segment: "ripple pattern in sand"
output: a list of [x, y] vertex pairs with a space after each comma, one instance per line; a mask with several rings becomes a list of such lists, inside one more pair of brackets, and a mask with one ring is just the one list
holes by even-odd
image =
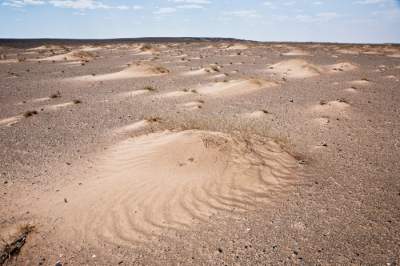
[[225, 134], [213, 132], [193, 131], [155, 133], [130, 139], [115, 146], [109, 151], [100, 164], [102, 176], [88, 184], [89, 190], [74, 196], [76, 204], [71, 215], [78, 233], [90, 242], [107, 243], [118, 245], [133, 245], [149, 241], [155, 237], [178, 230], [187, 230], [196, 223], [206, 222], [210, 216], [223, 212], [228, 213], [235, 213], [253, 210], [261, 204], [267, 203], [285, 191], [296, 176], [297, 161], [272, 141], [255, 142], [238, 138], [234, 138]]

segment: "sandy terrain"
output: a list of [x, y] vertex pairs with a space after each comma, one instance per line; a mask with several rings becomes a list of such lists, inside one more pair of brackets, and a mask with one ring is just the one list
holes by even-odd
[[53, 43], [0, 44], [0, 240], [0, 265], [193, 265], [396, 265], [400, 263], [400, 69], [400, 46], [263, 43], [219, 40], [171, 41], [148, 43], [131, 42]]

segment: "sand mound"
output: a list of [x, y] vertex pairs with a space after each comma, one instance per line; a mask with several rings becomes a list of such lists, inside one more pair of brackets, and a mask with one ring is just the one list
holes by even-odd
[[217, 66], [210, 66], [212, 67], [202, 68], [197, 70], [193, 70], [185, 72], [181, 75], [188, 76], [192, 76], [203, 75], [211, 73], [215, 73], [220, 71], [220, 68]]
[[35, 61], [85, 61], [93, 59], [95, 56], [94, 54], [88, 51], [84, 51], [83, 50], [79, 51], [75, 51], [69, 52], [65, 54], [61, 54], [55, 55], [52, 56], [39, 59], [35, 59]]
[[189, 102], [178, 105], [181, 109], [190, 110], [197, 110], [202, 108], [204, 102], [202, 101], [191, 101], [193, 102]]
[[344, 62], [331, 65], [320, 66], [309, 63], [305, 60], [299, 59], [293, 59], [285, 61], [269, 66], [267, 72], [285, 78], [294, 78], [292, 79], [301, 78], [307, 78], [317, 76], [323, 73], [334, 73], [350, 71], [357, 69], [357, 66], [348, 62]]
[[285, 61], [269, 66], [269, 69], [266, 71], [269, 73], [287, 78], [305, 78], [312, 77], [320, 75], [322, 69], [315, 65], [311, 64], [304, 60], [298, 59], [294, 59]]
[[350, 84], [360, 86], [365, 86], [370, 84], [371, 82], [369, 80], [365, 79], [363, 79], [359, 80], [351, 81]]
[[243, 50], [248, 49], [248, 46], [243, 44], [230, 44], [232, 45], [228, 45], [226, 48], [226, 50]]
[[327, 66], [326, 69], [327, 67], [328, 72], [333, 73], [341, 72], [345, 72], [354, 70], [358, 68], [357, 66], [348, 62], [342, 62], [344, 63], [339, 63]]
[[71, 106], [77, 104], [74, 102], [68, 102], [64, 103], [51, 105], [49, 105], [43, 108], [46, 110], [50, 110], [53, 111], [63, 108]]
[[268, 111], [264, 110], [258, 110], [260, 111], [256, 111], [249, 113], [244, 114], [244, 116], [245, 118], [254, 119], [264, 118], [270, 115], [271, 115]]
[[196, 93], [193, 91], [188, 90], [184, 89], [186, 90], [175, 91], [164, 93], [160, 95], [159, 96], [159, 97], [168, 98], [182, 97], [184, 96], [193, 95]]
[[120, 71], [114, 73], [95, 75], [89, 75], [73, 78], [74, 80], [89, 81], [103, 81], [112, 80], [127, 79], [134, 78], [147, 77], [164, 75], [170, 72], [166, 68], [147, 65], [132, 65]]
[[294, 49], [290, 51], [282, 54], [285, 56], [310, 56], [310, 53], [306, 51], [299, 49]]
[[17, 115], [19, 116], [15, 116], [3, 119], [0, 119], [0, 126], [4, 126], [9, 127], [19, 122], [23, 117], [22, 115]]
[[358, 91], [356, 88], [352, 87], [344, 89], [345, 92], [352, 93], [357, 93]]
[[325, 126], [329, 124], [330, 122], [329, 118], [327, 117], [318, 117], [320, 118], [315, 118], [313, 121], [320, 126]]
[[277, 86], [278, 84], [274, 82], [257, 79], [238, 79], [240, 80], [235, 80], [220, 82], [216, 82], [201, 86], [195, 89], [196, 92], [202, 94], [218, 96], [230, 96], [243, 94], [250, 93], [256, 91], [260, 89]]
[[136, 122], [132, 124], [122, 127], [116, 130], [116, 133], [120, 133], [120, 134], [132, 132], [141, 130], [147, 127], [152, 123], [147, 120], [142, 120], [137, 122]]
[[220, 133], [204, 131], [195, 131], [173, 132], [168, 131], [129, 139], [111, 148], [100, 162], [101, 176], [85, 182], [86, 189], [80, 190], [72, 187], [68, 203], [50, 210], [56, 217], [61, 216], [62, 226], [64, 232], [70, 228], [71, 234], [67, 233], [74, 241], [83, 237], [85, 242], [96, 243], [102, 246], [106, 243], [115, 245], [130, 246], [151, 240], [162, 234], [173, 236], [173, 231], [189, 229], [197, 223], [206, 222], [211, 215], [220, 214], [232, 215], [236, 212], [242, 212], [255, 209], [279, 197], [289, 186], [296, 176], [297, 161], [272, 141], [262, 141], [249, 138], [239, 139]]
[[351, 105], [344, 100], [339, 99], [339, 100], [332, 101], [326, 102], [321, 102], [320, 104], [316, 105], [311, 108], [311, 111], [328, 115], [334, 115], [340, 113], [344, 113], [350, 106]]

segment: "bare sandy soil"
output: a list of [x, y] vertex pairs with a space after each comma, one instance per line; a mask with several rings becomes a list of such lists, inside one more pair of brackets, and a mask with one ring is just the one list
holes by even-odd
[[[0, 45], [0, 262], [9, 265], [205, 265], [294, 265], [398, 265], [400, 259], [400, 47], [391, 45], [280, 44], [218, 41], [153, 43], [47, 44], [25, 47]], [[20, 250], [9, 251], [22, 243]]]

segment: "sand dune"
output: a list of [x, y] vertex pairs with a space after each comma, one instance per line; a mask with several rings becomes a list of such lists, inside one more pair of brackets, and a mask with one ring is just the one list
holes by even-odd
[[96, 56], [95, 55], [88, 51], [81, 50], [79, 51], [72, 51], [64, 54], [60, 54], [47, 57], [38, 59], [35, 59], [35, 61], [75, 61], [90, 60], [94, 58]]
[[187, 76], [191, 76], [204, 75], [206, 74], [219, 72], [220, 68], [217, 66], [211, 66], [211, 67], [196, 69], [198, 70], [192, 70], [182, 73], [182, 75]]
[[200, 86], [194, 89], [199, 93], [207, 95], [220, 96], [230, 96], [244, 94], [253, 92], [262, 89], [277, 86], [278, 84], [274, 82], [258, 79], [241, 79], [237, 80], [232, 80], [224, 82], [216, 82], [205, 85]]
[[247, 137], [246, 141], [221, 133], [205, 131], [194, 131], [174, 132], [166, 131], [130, 139], [114, 146], [100, 161], [102, 176], [85, 183], [88, 190], [82, 191], [74, 190], [67, 208], [51, 210], [61, 215], [71, 229], [71, 237], [84, 237], [85, 241], [103, 245], [104, 242], [112, 244], [129, 246], [148, 241], [159, 235], [178, 230], [186, 230], [198, 223], [205, 222], [213, 214], [224, 212], [232, 214], [256, 209], [259, 204], [266, 204], [286, 190], [291, 182], [296, 177], [297, 161], [272, 141], [260, 142]]
[[89, 75], [73, 78], [73, 80], [88, 81], [98, 81], [117, 80], [134, 78], [147, 77], [164, 75], [170, 72], [166, 68], [147, 65], [143, 65], [137, 64], [139, 65], [132, 65], [120, 71], [112, 73], [107, 74], [93, 75]]
[[305, 78], [312, 77], [320, 75], [322, 69], [315, 65], [311, 64], [304, 60], [300, 59], [294, 59], [285, 61], [269, 66], [267, 72], [287, 78]]
[[312, 64], [302, 59], [293, 59], [280, 62], [272, 65], [268, 68], [267, 72], [285, 78], [290, 78], [294, 79], [301, 78], [308, 78], [320, 75], [324, 73], [334, 73], [350, 71], [357, 69], [357, 66], [348, 62], [344, 62], [331, 65], [327, 65], [323, 66]]

